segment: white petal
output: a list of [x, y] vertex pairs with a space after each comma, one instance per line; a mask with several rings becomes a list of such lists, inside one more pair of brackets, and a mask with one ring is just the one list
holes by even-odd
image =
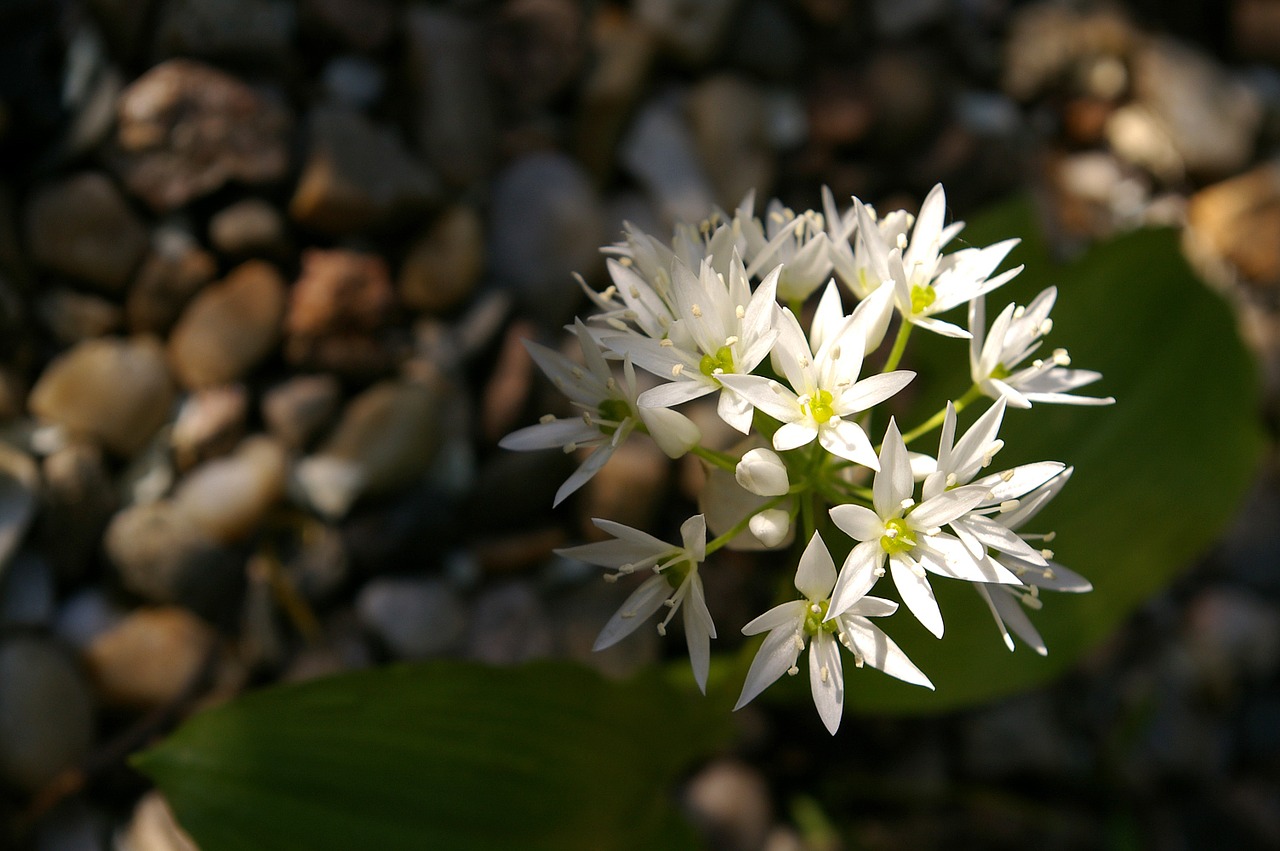
[[548, 422], [542, 422], [522, 428], [505, 436], [499, 443], [502, 448], [512, 450], [523, 451], [562, 447], [572, 443], [580, 444], [601, 438], [601, 432], [595, 427], [586, 423], [581, 417], [555, 419]]
[[876, 513], [884, 520], [897, 516], [903, 501], [911, 496], [914, 489], [914, 484], [906, 448], [895, 421], [891, 417], [882, 446], [879, 460], [881, 467], [873, 482], [873, 502]]
[[713, 382], [693, 379], [684, 380], [682, 379], [658, 385], [641, 393], [637, 399], [637, 403], [640, 408], [654, 408], [661, 409], [673, 407], [714, 392], [717, 388]]
[[900, 680], [933, 689], [933, 685], [926, 675], [915, 666], [901, 649], [886, 634], [873, 624], [861, 617], [846, 616], [841, 619], [841, 626], [850, 643], [866, 664]]
[[805, 600], [792, 600], [779, 605], [758, 616], [743, 627], [741, 631], [745, 635], [753, 635], [768, 631], [774, 631], [785, 625], [789, 624], [798, 629], [805, 618], [810, 604]]
[[819, 443], [830, 453], [844, 459], [867, 467], [873, 470], [878, 470], [879, 462], [874, 449], [862, 428], [856, 423], [837, 418], [833, 418], [817, 430]]
[[800, 558], [794, 582], [796, 588], [811, 601], [816, 602], [827, 599], [836, 581], [836, 570], [833, 561], [825, 544], [816, 531], [811, 538]]
[[862, 411], [881, 403], [896, 394], [912, 381], [915, 376], [914, 372], [907, 370], [897, 370], [866, 378], [843, 390], [833, 402], [833, 406], [839, 415], [843, 416]]
[[826, 620], [830, 620], [840, 615], [856, 604], [867, 592], [879, 578], [877, 574], [883, 564], [885, 553], [878, 540], [874, 540], [861, 543], [854, 547], [845, 561], [836, 580], [827, 614]]
[[833, 736], [837, 731], [842, 717], [844, 691], [842, 667], [837, 640], [827, 631], [819, 631], [811, 641], [809, 660], [811, 689], [816, 709], [824, 724]]
[[683, 605], [683, 621], [685, 629], [687, 647], [695, 680], [701, 692], [706, 694], [706, 684], [709, 668], [709, 640], [715, 636], [714, 625], [706, 605], [704, 593], [700, 577], [697, 572], [693, 570], [686, 581], [691, 584]]
[[897, 602], [877, 597], [865, 596], [844, 612], [844, 616], [873, 617], [885, 617], [894, 614], [899, 607]]
[[942, 637], [944, 628], [941, 613], [927, 577], [913, 570], [909, 561], [900, 554], [890, 557], [890, 572], [903, 602], [920, 623], [938, 638]]
[[802, 422], [789, 422], [781, 426], [774, 434], [773, 443], [774, 448], [779, 451], [785, 451], [809, 444], [818, 436], [820, 430]]
[[619, 609], [606, 624], [593, 645], [593, 650], [601, 650], [613, 645], [631, 633], [662, 607], [664, 601], [671, 596], [672, 590], [666, 578], [656, 574], [644, 582], [626, 600]]
[[799, 403], [796, 394], [776, 381], [758, 376], [747, 376], [727, 374], [720, 377], [720, 382], [743, 396], [753, 405], [769, 415], [784, 422], [796, 420], [801, 416]]
[[795, 629], [783, 627], [772, 630], [765, 639], [753, 660], [744, 682], [743, 690], [735, 706], [735, 711], [745, 705], [794, 666], [803, 647], [803, 641], [797, 646], [797, 633]]
[[581, 487], [605, 465], [615, 450], [616, 444], [605, 444], [594, 450], [556, 492], [553, 502], [553, 507], [557, 506], [575, 491]]
[[694, 561], [699, 563], [705, 560], [706, 536], [706, 523], [704, 514], [698, 514], [690, 517], [683, 522], [680, 529], [684, 549]]
[[1047, 655], [1047, 647], [1018, 600], [1006, 590], [994, 587], [989, 590], [982, 586], [976, 586], [981, 591], [987, 592], [988, 599], [993, 615], [1004, 636], [1006, 645], [1013, 649], [1013, 644], [1006, 631], [1010, 629], [1041, 656]]
[[687, 417], [680, 413], [666, 408], [651, 408], [639, 407], [639, 416], [649, 434], [665, 454], [670, 458], [680, 458], [701, 441], [701, 432], [697, 425]]
[[947, 524], [970, 511], [986, 500], [989, 492], [985, 487], [974, 485], [966, 485], [939, 494], [924, 501], [907, 515], [910, 525], [917, 529], [926, 529]]
[[884, 533], [884, 524], [880, 517], [872, 510], [863, 506], [851, 504], [832, 507], [828, 513], [836, 526], [857, 541], [877, 541]]

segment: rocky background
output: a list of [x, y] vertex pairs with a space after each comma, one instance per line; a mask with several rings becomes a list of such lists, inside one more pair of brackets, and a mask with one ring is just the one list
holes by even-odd
[[[1185, 224], [1187, 251], [1232, 300], [1264, 368], [1266, 424], [1280, 415], [1280, 0], [1143, 0], [1111, 5], [1003, 0], [522, 0], [419, 3], [398, 0], [7, 0], [0, 8], [0, 562], [0, 846], [65, 851], [188, 849], [161, 801], [124, 759], [194, 710], [258, 685], [403, 659], [454, 655], [497, 663], [564, 655], [625, 675], [664, 651], [648, 630], [600, 655], [589, 644], [618, 601], [611, 588], [550, 555], [588, 532], [591, 515], [660, 526], [696, 485], [696, 471], [634, 440], [571, 502], [553, 514], [550, 497], [574, 461], [557, 453], [502, 453], [496, 440], [560, 404], [535, 375], [520, 339], [555, 343], [582, 300], [570, 272], [601, 281], [599, 245], [617, 238], [624, 218], [656, 233], [756, 191], [802, 208], [817, 205], [820, 185], [882, 205], [912, 206], [939, 180], [959, 218], [1016, 190], [1034, 191], [1053, 243], [1065, 256], [1104, 236], [1149, 222]], [[943, 719], [863, 721], [864, 735], [828, 740], [809, 710], [786, 720], [748, 710], [739, 751], [697, 771], [680, 795], [712, 848], [1124, 847], [1280, 847], [1280, 475], [1269, 459], [1237, 530], [1065, 681], [1049, 689]], [[731, 609], [742, 588], [711, 589]]]

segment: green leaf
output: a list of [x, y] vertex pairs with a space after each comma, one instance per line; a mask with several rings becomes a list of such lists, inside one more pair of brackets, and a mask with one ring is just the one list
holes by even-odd
[[443, 661], [365, 671], [253, 693], [193, 718], [165, 742], [135, 758], [135, 764], [161, 787], [182, 823], [204, 851], [324, 851], [328, 849], [562, 849], [695, 847], [693, 834], [669, 805], [673, 782], [695, 760], [720, 748], [731, 729], [726, 706], [667, 684], [659, 670], [625, 683], [608, 682], [581, 665], [545, 662], [510, 669]]
[[[927, 712], [948, 710], [1039, 685], [1070, 667], [1084, 653], [1104, 640], [1133, 610], [1203, 555], [1233, 516], [1253, 476], [1263, 446], [1254, 364], [1240, 343], [1231, 311], [1186, 267], [1173, 230], [1133, 232], [1096, 247], [1070, 266], [1054, 265], [1038, 237], [1026, 230], [1036, 218], [1028, 203], [1016, 203], [970, 225], [961, 235], [977, 246], [1015, 235], [1024, 238], [1009, 262], [1027, 264], [1020, 277], [988, 297], [988, 321], [1010, 300], [1025, 304], [1047, 285], [1060, 288], [1046, 349], [1068, 347], [1074, 366], [1102, 371], [1104, 379], [1080, 392], [1117, 398], [1110, 407], [1037, 406], [1031, 411], [1009, 409], [1000, 434], [1008, 447], [998, 456], [997, 470], [1032, 460], [1060, 460], [1077, 468], [1066, 488], [1026, 531], [1056, 531], [1054, 559], [1091, 579], [1095, 590], [1083, 595], [1044, 592], [1044, 610], [1030, 613], [1050, 652], [1045, 658], [1021, 644], [1013, 654], [1005, 648], [984, 603], [966, 584], [937, 578], [932, 582], [945, 619], [945, 635], [937, 641], [908, 616], [896, 616], [882, 625], [936, 684], [936, 694], [872, 673], [846, 677], [846, 700], [851, 709], [881, 712]], [[917, 418], [904, 421], [904, 432], [967, 388], [967, 344], [915, 333], [906, 366], [919, 370]], [[922, 437], [912, 449], [936, 453], [937, 432]], [[977, 404], [962, 417], [962, 428], [986, 408]], [[942, 372], [953, 377], [951, 383], [926, 380]]]

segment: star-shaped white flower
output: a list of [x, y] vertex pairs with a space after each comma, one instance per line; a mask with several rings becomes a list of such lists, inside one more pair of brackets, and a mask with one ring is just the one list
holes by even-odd
[[838, 527], [860, 543], [853, 548], [841, 569], [828, 618], [841, 613], [858, 594], [859, 583], [867, 570], [882, 570], [886, 559], [895, 585], [911, 613], [938, 638], [944, 633], [942, 618], [927, 573], [974, 582], [1018, 582], [1008, 571], [986, 560], [976, 561], [963, 542], [941, 530], [988, 499], [991, 490], [978, 484], [949, 489], [917, 504], [913, 499], [914, 483], [907, 450], [895, 422], [891, 419], [881, 448], [879, 466], [873, 482], [873, 509], [848, 503], [830, 509], [830, 516]]
[[1077, 396], [1069, 392], [1100, 379], [1102, 374], [1095, 371], [1066, 368], [1071, 360], [1065, 349], [1056, 349], [1048, 360], [1034, 359], [1029, 366], [1019, 368], [1039, 347], [1043, 337], [1053, 328], [1049, 315], [1056, 298], [1056, 287], [1043, 290], [1026, 308], [1010, 303], [993, 322], [988, 333], [985, 328], [985, 306], [983, 297], [974, 298], [969, 307], [971, 377], [986, 396], [1008, 399], [1008, 404], [1018, 408], [1031, 408], [1033, 402], [1084, 405], [1105, 405], [1114, 403], [1114, 398]]
[[656, 629], [665, 636], [667, 627], [677, 610], [682, 611], [687, 645], [695, 680], [704, 694], [709, 667], [709, 640], [716, 637], [715, 627], [707, 607], [699, 569], [706, 556], [706, 524], [703, 515], [694, 515], [681, 525], [682, 546], [677, 546], [622, 524], [602, 519], [593, 519], [595, 526], [615, 537], [610, 540], [556, 550], [559, 555], [615, 569], [618, 573], [605, 575], [607, 580], [650, 568], [655, 574], [636, 589], [607, 623], [596, 640], [593, 650], [602, 650], [620, 641], [665, 605], [669, 610]]
[[768, 354], [778, 334], [774, 327], [778, 270], [771, 272], [752, 294], [743, 265], [734, 252], [727, 277], [716, 272], [708, 262], [703, 263], [698, 276], [677, 261], [672, 270], [672, 294], [676, 319], [659, 338], [632, 333], [602, 336], [602, 343], [620, 355], [629, 356], [634, 364], [662, 378], [667, 382], [644, 392], [637, 400], [642, 407], [669, 408], [718, 391], [718, 413], [725, 422], [746, 435], [750, 430], [753, 406], [733, 389], [726, 389], [719, 379], [727, 373], [750, 373]]
[[844, 688], [842, 665], [839, 649], [841, 643], [853, 656], [856, 666], [869, 665], [906, 682], [934, 688], [929, 680], [890, 638], [867, 619], [893, 614], [898, 605], [891, 601], [865, 595], [877, 578], [873, 570], [867, 569], [847, 586], [849, 602], [844, 612], [828, 619], [831, 593], [836, 581], [835, 565], [821, 537], [815, 532], [801, 557], [793, 584], [805, 598], [781, 604], [751, 621], [741, 630], [747, 635], [769, 632], [753, 660], [735, 709], [741, 708], [784, 674], [798, 674], [798, 657], [808, 643], [810, 683], [815, 706], [827, 729], [834, 735], [842, 718]]
[[774, 367], [785, 377], [790, 387], [763, 376], [725, 375], [719, 379], [748, 399], [753, 406], [783, 423], [773, 436], [773, 448], [781, 452], [804, 446], [816, 439], [827, 451], [844, 459], [876, 469], [879, 463], [868, 437], [851, 417], [895, 395], [916, 375], [912, 371], [898, 370], [858, 380], [865, 350], [868, 318], [877, 315], [878, 301], [889, 294], [879, 291], [858, 305], [853, 314], [845, 318], [840, 305], [839, 293], [833, 281], [827, 288], [817, 308], [808, 341], [791, 311], [782, 308], [778, 325], [779, 335], [772, 353]]
[[648, 409], [638, 407], [635, 373], [630, 361], [624, 359], [622, 382], [618, 381], [595, 340], [579, 319], [574, 327], [584, 357], [585, 369], [560, 353], [528, 340], [525, 346], [539, 367], [582, 413], [579, 417], [558, 418], [548, 414], [537, 424], [520, 429], [504, 437], [498, 445], [514, 450], [534, 450], [558, 447], [570, 453], [582, 448], [594, 449], [557, 491], [553, 503], [557, 505], [587, 482], [608, 460], [616, 449], [641, 424], [670, 458], [680, 457], [702, 439], [698, 427], [680, 413], [664, 409]]
[[743, 258], [748, 262], [748, 275], [754, 275], [766, 268], [782, 267], [777, 288], [778, 297], [788, 303], [802, 302], [829, 278], [832, 267], [830, 244], [821, 215], [813, 211], [806, 211], [798, 215], [775, 199], [768, 204], [763, 223], [751, 216], [752, 196], [748, 197], [738, 209], [737, 219], [747, 247]]

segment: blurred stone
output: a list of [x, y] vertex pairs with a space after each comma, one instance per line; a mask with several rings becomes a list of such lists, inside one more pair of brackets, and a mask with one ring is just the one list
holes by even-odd
[[581, 84], [580, 105], [575, 115], [574, 142], [575, 157], [597, 181], [603, 181], [613, 168], [617, 142], [640, 94], [652, 63], [655, 46], [653, 34], [618, 7], [602, 6], [595, 9], [590, 29], [593, 58]]
[[730, 51], [733, 66], [742, 68], [752, 74], [773, 81], [783, 82], [795, 79], [805, 58], [807, 35], [797, 25], [786, 4], [777, 0], [748, 0], [736, 18], [731, 34], [732, 40]]
[[386, 493], [403, 487], [421, 477], [435, 456], [439, 443], [437, 406], [441, 403], [441, 389], [403, 381], [383, 381], [366, 390], [348, 404], [335, 430], [318, 452], [300, 461], [296, 468], [297, 483], [308, 503], [329, 519], [344, 516], [359, 496]]
[[[1184, 174], [1201, 177], [1222, 177], [1245, 167], [1252, 157], [1262, 118], [1262, 105], [1256, 93], [1195, 49], [1170, 39], [1156, 38], [1145, 42], [1131, 59], [1134, 105], [1119, 112], [1143, 110], [1134, 114], [1150, 120], [1150, 151], [1111, 128], [1117, 116], [1109, 122], [1108, 138], [1121, 156], [1151, 169], [1157, 176], [1169, 181], [1179, 181]], [[1176, 156], [1176, 162], [1168, 162], [1159, 140], [1163, 136]]]
[[715, 202], [714, 192], [700, 161], [691, 129], [675, 103], [664, 100], [654, 100], [641, 109], [619, 147], [618, 156], [621, 163], [653, 198], [667, 223], [678, 221], [696, 222], [706, 218]]
[[874, 117], [869, 136], [883, 151], [892, 152], [915, 145], [935, 134], [947, 117], [950, 101], [946, 87], [947, 80], [932, 54], [918, 49], [886, 49], [878, 51], [871, 57], [863, 75], [863, 85], [871, 102]]
[[30, 551], [20, 551], [0, 572], [0, 626], [19, 626], [42, 627], [51, 625], [55, 611], [55, 588], [53, 571], [45, 560]]
[[684, 805], [693, 822], [699, 826], [712, 847], [726, 851], [752, 851], [762, 848], [774, 819], [768, 786], [763, 776], [754, 768], [738, 760], [723, 758], [703, 767], [689, 782], [684, 792]]
[[285, 324], [287, 334], [291, 337], [308, 338], [343, 332], [367, 332], [376, 330], [386, 323], [396, 304], [386, 264], [379, 255], [343, 250], [308, 249], [303, 253], [301, 274], [290, 293], [289, 309]]
[[[542, 526], [552, 517], [552, 501], [559, 487], [575, 468], [574, 459], [557, 450], [526, 452], [503, 451], [487, 456], [479, 469], [477, 479], [465, 503], [465, 526], [470, 533], [487, 536], [494, 532]], [[519, 482], [521, 487], [513, 488], [511, 482]]]
[[1066, 102], [1062, 108], [1063, 131], [1070, 142], [1083, 146], [1095, 145], [1104, 140], [1107, 124], [1115, 109], [1114, 105], [1107, 101], [1088, 97], [1077, 97]]
[[1046, 694], [1034, 693], [1008, 699], [973, 714], [962, 729], [963, 760], [966, 770], [976, 776], [986, 778], [1004, 778], [1034, 776], [1060, 778], [1088, 775], [1089, 752], [1070, 739], [1055, 706]]
[[40, 546], [65, 586], [78, 582], [89, 574], [105, 528], [118, 503], [113, 483], [99, 447], [82, 443], [72, 443], [44, 457], [42, 464], [43, 487], [39, 528]]
[[519, 420], [528, 404], [532, 390], [535, 364], [525, 344], [536, 337], [536, 330], [527, 322], [514, 322], [508, 329], [497, 352], [492, 378], [484, 387], [480, 403], [480, 434], [486, 441], [494, 443], [523, 424]]
[[140, 51], [143, 39], [147, 31], [148, 21], [157, 0], [89, 0], [87, 5], [93, 12], [115, 54], [125, 60], [136, 58]]
[[340, 234], [384, 226], [420, 213], [434, 204], [439, 194], [439, 185], [435, 177], [409, 153], [392, 129], [374, 124], [357, 112], [334, 106], [314, 107], [308, 121], [310, 140], [308, 157], [289, 207], [290, 216], [302, 226], [328, 233]]
[[487, 30], [486, 56], [490, 75], [508, 102], [508, 108], [521, 115], [530, 114], [544, 106], [565, 89], [578, 74], [585, 55], [585, 31], [582, 5], [574, 0], [507, 0], [496, 13]]
[[153, 234], [152, 246], [127, 294], [125, 308], [129, 328], [135, 333], [167, 334], [189, 300], [203, 287], [217, 276], [217, 264], [213, 256], [202, 248], [190, 233], [175, 227], [162, 227]]
[[445, 581], [434, 579], [389, 578], [375, 579], [366, 584], [357, 596], [356, 607], [362, 623], [383, 642], [392, 655], [401, 659], [422, 659], [443, 654], [455, 648], [467, 624], [466, 612], [460, 599]]
[[394, 33], [396, 25], [396, 9], [392, 0], [304, 0], [298, 5], [303, 27], [310, 26], [329, 34], [345, 45], [363, 52], [375, 51], [384, 45]]
[[105, 706], [140, 710], [148, 710], [171, 704], [195, 686], [216, 646], [216, 636], [212, 629], [185, 609], [174, 607], [155, 607], [135, 609], [113, 628], [96, 636], [84, 651], [84, 662], [99, 698]]
[[290, 55], [296, 23], [294, 4], [284, 0], [165, 0], [155, 25], [154, 52], [158, 58], [177, 56], [191, 56], [234, 63], [284, 65]]
[[1014, 16], [1005, 42], [1006, 50], [1003, 66], [1003, 85], [1006, 91], [1021, 101], [1027, 101], [1048, 89], [1070, 82], [1076, 69], [1101, 57], [1126, 58], [1141, 37], [1118, 9], [1103, 7], [1081, 11], [1062, 4], [1038, 3], [1023, 7]]
[[888, 39], [900, 38], [913, 32], [941, 22], [949, 10], [950, 4], [947, 0], [875, 0], [873, 7], [873, 14], [879, 34]]
[[172, 498], [174, 510], [189, 519], [202, 531], [216, 541], [227, 544], [242, 541], [255, 531], [266, 513], [279, 501], [285, 490], [287, 459], [283, 445], [264, 435], [252, 435], [241, 442], [233, 454], [204, 462], [191, 471], [179, 484]]
[[687, 112], [701, 162], [714, 187], [717, 201], [724, 209], [734, 209], [746, 194], [754, 189], [760, 198], [771, 196], [774, 178], [774, 153], [769, 143], [767, 106], [763, 95], [746, 81], [736, 77], [722, 75], [706, 78], [689, 93], [687, 104]]
[[171, 432], [171, 442], [177, 467], [185, 469], [211, 457], [224, 454], [231, 450], [242, 437], [246, 424], [249, 403], [247, 391], [242, 385], [224, 385], [194, 392], [188, 395], [179, 407]]
[[385, 73], [382, 66], [369, 59], [359, 56], [340, 56], [327, 63], [321, 73], [325, 91], [335, 103], [361, 110], [368, 110], [381, 98], [386, 87]]
[[350, 575], [350, 561], [342, 535], [331, 526], [318, 521], [303, 527], [298, 536], [298, 549], [283, 565], [287, 577], [299, 594], [311, 602], [326, 602], [342, 591]]
[[160, 791], [152, 790], [143, 795], [135, 807], [130, 821], [116, 838], [115, 851], [200, 851], [195, 843], [177, 822], [166, 800]]
[[476, 24], [450, 11], [414, 4], [405, 11], [403, 23], [406, 63], [403, 76], [412, 94], [411, 120], [417, 147], [449, 186], [464, 187], [487, 176], [492, 166], [496, 143], [496, 130], [492, 98], [482, 64], [476, 61], [483, 51], [483, 33]]
[[158, 211], [173, 210], [234, 180], [249, 184], [271, 183], [284, 177], [288, 170], [292, 119], [288, 112], [226, 73], [192, 60], [172, 59], [151, 68], [128, 87], [120, 99], [115, 149], [109, 155], [127, 187]]
[[124, 311], [116, 304], [101, 297], [61, 287], [49, 289], [39, 300], [36, 310], [43, 323], [61, 345], [68, 346], [89, 338], [104, 336], [120, 329], [123, 323]]
[[123, 619], [127, 611], [108, 596], [100, 586], [89, 586], [68, 598], [58, 611], [54, 626], [56, 636], [78, 651], [84, 650], [95, 636], [112, 628]]
[[1201, 190], [1191, 197], [1187, 206], [1187, 227], [1183, 239], [1193, 259], [1214, 278], [1240, 278], [1251, 284], [1280, 294], [1280, 242], [1271, 237], [1280, 231], [1280, 164], [1269, 163]]
[[622, 679], [638, 673], [647, 666], [655, 663], [660, 654], [660, 638], [655, 630], [640, 628], [624, 640], [600, 651], [593, 650], [595, 639], [626, 597], [617, 585], [603, 581], [592, 567], [593, 577], [577, 588], [556, 593], [547, 601], [555, 633], [556, 654], [589, 666], [611, 678]]
[[110, 821], [106, 813], [88, 802], [85, 795], [81, 794], [61, 800], [52, 810], [44, 812], [30, 832], [30, 851], [108, 851], [107, 839]]
[[73, 660], [55, 643], [33, 635], [12, 635], [0, 642], [0, 780], [27, 793], [40, 791], [61, 772], [74, 767], [88, 752], [94, 737], [94, 709], [91, 696]]
[[269, 431], [292, 449], [306, 448], [320, 431], [333, 422], [338, 411], [342, 393], [341, 386], [334, 376], [327, 374], [294, 376], [264, 393], [262, 404], [262, 415]]
[[161, 345], [151, 336], [139, 336], [129, 339], [101, 338], [84, 341], [65, 351], [49, 364], [36, 382], [29, 399], [30, 410], [39, 418], [62, 426], [70, 432], [96, 441], [112, 452], [128, 457], [140, 449], [169, 417], [174, 392]]
[[283, 254], [288, 246], [284, 219], [275, 206], [260, 198], [245, 198], [224, 208], [213, 215], [209, 223], [209, 240], [218, 251], [233, 256], [263, 255], [276, 256]]
[[550, 152], [526, 156], [508, 166], [496, 179], [492, 191], [492, 210], [488, 240], [488, 264], [494, 278], [515, 293], [527, 314], [542, 321], [549, 328], [567, 321], [582, 298], [571, 273], [591, 274], [601, 264], [597, 251], [602, 235], [599, 201], [585, 174], [568, 157]]
[[467, 638], [467, 655], [484, 663], [494, 665], [511, 665], [549, 656], [554, 645], [551, 623], [539, 597], [531, 585], [524, 582], [510, 582], [484, 592], [477, 598], [472, 609], [469, 634]]
[[289, 652], [288, 642], [278, 615], [280, 605], [276, 591], [277, 569], [273, 564], [275, 555], [255, 552], [246, 563], [246, 586], [239, 618], [238, 660], [248, 671], [263, 674], [278, 672], [287, 661]]
[[34, 461], [23, 452], [4, 443], [0, 443], [0, 574], [21, 543], [36, 510], [40, 489], [39, 471]]
[[209, 387], [240, 380], [276, 346], [285, 309], [286, 286], [278, 271], [267, 262], [249, 261], [237, 267], [223, 280], [202, 290], [183, 312], [169, 339], [169, 356], [175, 372], [184, 386], [194, 389]]
[[718, 48], [739, 4], [738, 0], [704, 0], [700, 2], [688, 2], [684, 0], [636, 0], [635, 11], [638, 19], [655, 32], [666, 50], [683, 61], [693, 65], [700, 65], [710, 59]]
[[809, 135], [814, 144], [827, 148], [853, 145], [864, 140], [874, 123], [873, 105], [859, 75], [847, 69], [823, 69], [810, 84], [807, 94], [807, 112]]
[[38, 265], [117, 293], [125, 286], [146, 251], [148, 238], [146, 229], [108, 177], [95, 172], [83, 172], [37, 190], [28, 204], [25, 218], [27, 242], [32, 258]]
[[629, 440], [618, 447], [605, 466], [583, 486], [579, 514], [584, 532], [592, 536], [600, 534], [590, 522], [593, 517], [604, 517], [634, 528], [650, 528], [664, 501], [671, 482], [671, 462], [651, 440]]
[[556, 548], [570, 544], [562, 528], [552, 526], [531, 531], [487, 535], [481, 539], [468, 542], [479, 571], [487, 575], [501, 575], [518, 573], [534, 569], [548, 560]]
[[111, 520], [103, 540], [105, 550], [125, 588], [151, 602], [180, 604], [206, 615], [225, 614], [226, 608], [238, 595], [243, 582], [243, 570], [240, 557], [222, 546], [191, 517], [167, 501], [127, 507]]
[[1231, 0], [1230, 5], [1230, 26], [1231, 38], [1236, 54], [1245, 59], [1274, 63], [1280, 63], [1280, 4], [1274, 0]]
[[1186, 633], [1187, 649], [1205, 684], [1215, 693], [1225, 697], [1248, 684], [1262, 681], [1280, 667], [1280, 609], [1257, 595], [1229, 588], [1217, 588], [1203, 591], [1192, 600], [1187, 613]]
[[471, 295], [482, 273], [484, 264], [484, 234], [480, 217], [472, 207], [455, 206], [446, 210], [425, 229], [412, 244], [399, 270], [397, 289], [402, 301], [411, 309], [435, 313], [446, 312], [465, 302]]

